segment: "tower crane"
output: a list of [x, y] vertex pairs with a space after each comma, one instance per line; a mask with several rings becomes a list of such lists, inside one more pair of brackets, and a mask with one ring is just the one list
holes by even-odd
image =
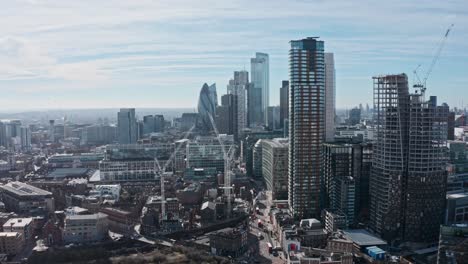
[[421, 89], [421, 93], [424, 93], [426, 89], [426, 85], [427, 81], [431, 74], [435, 65], [436, 64], [445, 45], [447, 39], [450, 33], [454, 26], [454, 24], [451, 24], [446, 31], [439, 44], [437, 47], [436, 51], [428, 68], [423, 78], [420, 78], [417, 72], [421, 65], [418, 65], [418, 66], [413, 72], [417, 79], [417, 83], [413, 85], [414, 88], [418, 88]]

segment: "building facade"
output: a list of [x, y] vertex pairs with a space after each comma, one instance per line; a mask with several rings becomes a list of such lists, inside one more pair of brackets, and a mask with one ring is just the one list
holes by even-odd
[[289, 81], [285, 80], [282, 80], [282, 85], [280, 89], [280, 126], [285, 130], [289, 129], [287, 128], [289, 127], [285, 127], [285, 120], [289, 118]]
[[373, 164], [370, 185], [370, 225], [371, 229], [388, 241], [392, 241], [396, 239], [413, 242], [432, 242], [437, 240], [440, 225], [443, 219], [445, 202], [446, 174], [445, 168], [447, 162], [446, 151], [448, 107], [437, 106], [434, 100], [425, 101], [423, 88], [420, 93], [409, 94], [407, 74], [374, 76], [374, 110], [376, 126], [376, 139], [374, 143]]
[[200, 92], [198, 105], [199, 121], [199, 128], [202, 132], [207, 133], [214, 130], [213, 125], [215, 121], [216, 113], [216, 109], [218, 105], [216, 89], [215, 83], [210, 86], [205, 83], [202, 88]]
[[122, 108], [118, 113], [118, 142], [121, 144], [132, 144], [137, 142], [138, 138], [138, 131], [137, 122], [135, 114], [135, 108]]
[[248, 102], [247, 91], [249, 84], [248, 71], [234, 71], [234, 78], [230, 80], [227, 86], [227, 93], [233, 95], [237, 97], [235, 110], [237, 117], [236, 125], [237, 124], [235, 137], [236, 141], [243, 133], [243, 129], [247, 128], [248, 110]]
[[329, 142], [334, 141], [335, 131], [335, 119], [336, 113], [335, 109], [336, 101], [336, 82], [334, 60], [334, 53], [325, 53], [324, 57], [325, 61], [325, 127], [326, 141]]
[[[252, 116], [255, 116], [255, 120], [251, 120], [252, 124], [260, 124], [268, 122], [267, 110], [269, 106], [269, 58], [268, 54], [264, 53], [257, 52], [255, 58], [251, 58], [251, 79], [254, 89], [260, 89], [261, 99], [261, 104], [253, 109], [248, 110], [256, 113]], [[258, 116], [262, 119], [257, 120]], [[253, 99], [255, 97], [248, 97], [251, 98]]]
[[291, 41], [291, 48], [289, 52], [290, 87], [289, 96], [289, 135], [290, 139], [289, 158], [289, 203], [294, 215], [299, 218], [319, 217], [322, 206], [323, 199], [321, 191], [320, 171], [321, 163], [321, 148], [325, 138], [325, 77], [324, 42], [314, 38], [307, 38], [305, 39]]
[[288, 190], [287, 186], [288, 180], [288, 139], [277, 139], [269, 140], [261, 140], [262, 148], [262, 172], [264, 181], [268, 190], [272, 192], [272, 200], [288, 200]]
[[108, 215], [101, 213], [95, 213], [97, 214], [81, 215], [70, 215], [65, 218], [64, 228], [63, 235], [63, 239], [65, 243], [75, 243], [94, 242], [104, 240], [108, 235]]

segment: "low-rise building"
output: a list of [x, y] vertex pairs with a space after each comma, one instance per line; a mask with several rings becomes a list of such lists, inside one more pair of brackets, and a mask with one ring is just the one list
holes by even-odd
[[212, 254], [220, 256], [229, 256], [234, 258], [239, 257], [243, 255], [247, 249], [248, 239], [247, 240], [248, 232], [243, 229], [237, 229], [227, 228], [211, 234], [209, 235], [211, 252]]
[[460, 225], [441, 226], [440, 233], [437, 263], [441, 264], [452, 263], [468, 263], [468, 224], [458, 224]]
[[0, 232], [0, 253], [5, 254], [11, 255], [15, 255], [22, 251], [24, 246], [24, 237], [18, 232]]
[[64, 231], [64, 243], [78, 243], [99, 241], [104, 240], [107, 236], [109, 228], [108, 225], [108, 215], [101, 213], [95, 213], [97, 214], [85, 215], [70, 215], [65, 218]]
[[3, 202], [5, 206], [8, 211], [12, 211], [19, 214], [28, 214], [36, 212], [54, 212], [54, 200], [52, 196], [52, 193], [38, 188], [22, 182], [14, 181], [0, 186], [0, 190]]
[[27, 241], [32, 237], [33, 223], [33, 218], [10, 218], [3, 226], [3, 231], [6, 232], [15, 232], [20, 233], [23, 238]]
[[131, 233], [134, 231], [133, 228], [137, 221], [133, 218], [131, 212], [126, 211], [114, 208], [106, 207], [108, 208], [103, 208], [99, 211], [104, 214], [108, 215], [108, 219], [109, 227], [110, 230], [119, 233]]
[[455, 193], [447, 194], [446, 210], [446, 214], [445, 223], [448, 225], [457, 224], [468, 223], [468, 193], [464, 192], [457, 192]]
[[340, 229], [345, 229], [347, 225], [347, 219], [345, 214], [338, 210], [331, 210], [327, 209], [322, 211], [322, 222], [323, 220], [325, 226], [325, 230], [329, 233], [332, 233], [337, 231]]

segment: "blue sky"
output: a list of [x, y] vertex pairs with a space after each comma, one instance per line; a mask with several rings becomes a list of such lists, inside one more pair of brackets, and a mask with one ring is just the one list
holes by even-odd
[[204, 82], [217, 84], [218, 95], [226, 93], [226, 85], [234, 70], [250, 69], [250, 58], [257, 51], [270, 53], [270, 96], [272, 105], [278, 104], [280, 81], [288, 78], [288, 58], [289, 40], [319, 35], [325, 42], [326, 51], [335, 53], [337, 80], [337, 106], [343, 108], [372, 101], [372, 75], [405, 72], [413, 79], [412, 71], [421, 63], [422, 75], [429, 65], [438, 43], [449, 25], [455, 23], [454, 28], [428, 82], [428, 93], [453, 106], [468, 105], [468, 1], [418, 1], [396, 0], [389, 1], [303, 0], [278, 1], [274, 0], [237, 1], [211, 0], [129, 1], [72, 1], [27, 0], [23, 1], [3, 1], [0, 15], [0, 110], [51, 108], [169, 107], [191, 107], [196, 105], [199, 91]]

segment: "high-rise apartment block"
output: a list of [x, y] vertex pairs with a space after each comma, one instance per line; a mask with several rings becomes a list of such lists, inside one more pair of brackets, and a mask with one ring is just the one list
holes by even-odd
[[296, 218], [311, 217], [319, 218], [323, 200], [321, 189], [320, 169], [321, 165], [321, 150], [325, 137], [325, 76], [324, 43], [316, 38], [307, 38], [305, 39], [291, 41], [291, 48], [289, 52], [290, 89], [289, 94], [289, 135], [290, 139], [289, 160], [289, 205]]
[[138, 138], [138, 130], [137, 123], [135, 115], [135, 108], [121, 108], [118, 114], [118, 142], [121, 144], [132, 144], [137, 142]]
[[448, 106], [437, 106], [435, 98], [426, 101], [424, 94], [424, 88], [412, 94], [409, 93], [407, 74], [374, 76], [374, 111], [376, 126], [376, 138], [374, 146], [373, 166], [370, 183], [371, 201], [370, 227], [388, 241], [396, 239], [413, 242], [432, 242], [437, 240], [440, 225], [443, 219], [445, 200], [446, 178], [445, 166], [447, 161], [446, 152]]
[[[251, 58], [251, 80], [253, 85], [253, 89], [260, 89], [261, 93], [261, 100], [260, 105], [255, 105], [253, 109], [248, 109], [254, 113], [253, 116], [256, 119], [250, 120], [252, 124], [267, 123], [268, 119], [267, 113], [267, 109], [269, 105], [269, 58], [268, 54], [264, 53], [257, 52], [255, 58]], [[254, 99], [253, 96], [248, 99]]]
[[325, 53], [325, 114], [325, 127], [326, 141], [329, 142], [334, 141], [335, 131], [335, 103], [336, 99], [335, 98], [336, 88], [334, 58], [334, 53]]

